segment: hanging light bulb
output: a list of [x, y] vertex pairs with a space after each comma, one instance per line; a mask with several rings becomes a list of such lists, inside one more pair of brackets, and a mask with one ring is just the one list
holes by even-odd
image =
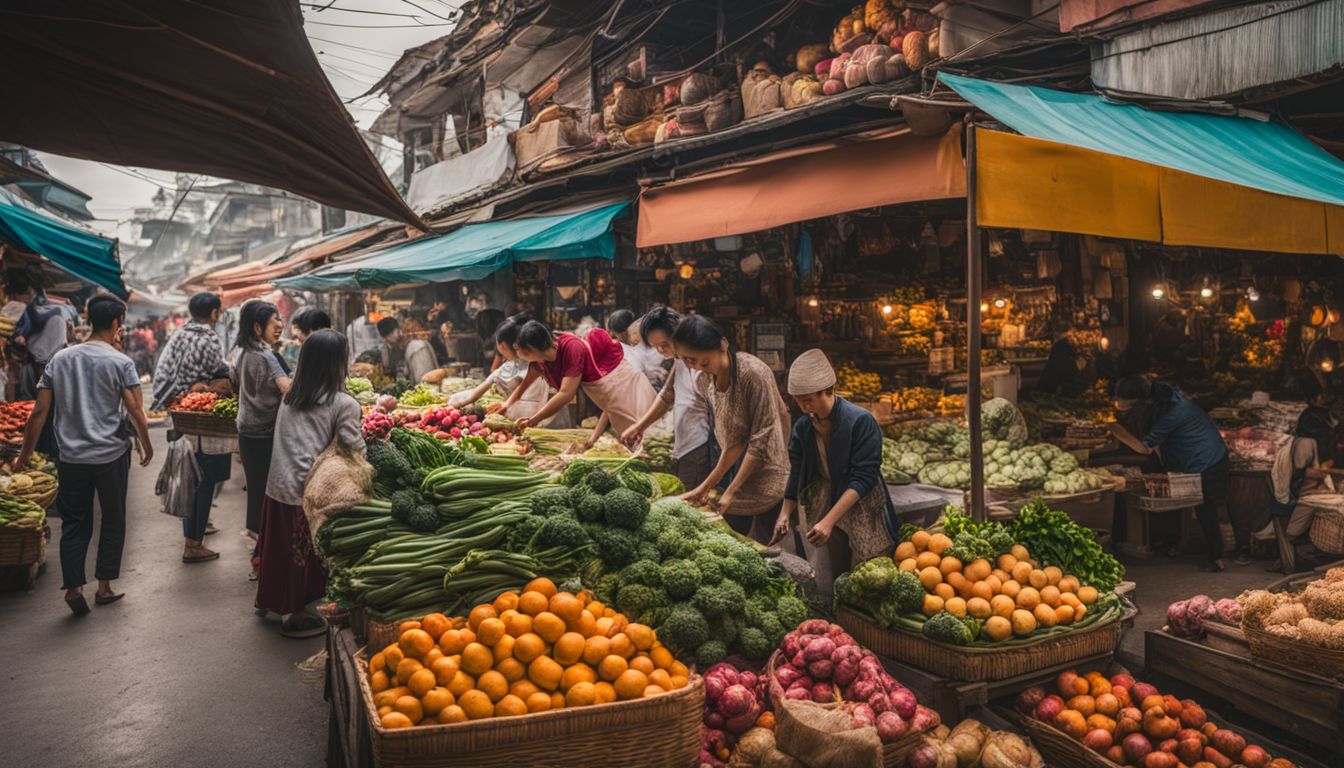
[[681, 279], [691, 279], [694, 275], [694, 268], [692, 264], [688, 263], [684, 263], [680, 265], [678, 272]]
[[1200, 296], [1205, 299], [1213, 298], [1214, 292], [1207, 277], [1203, 280], [1203, 285], [1200, 291]]
[[1007, 304], [1006, 300], [1002, 298], [998, 298], [994, 300], [993, 304], [996, 309], [1004, 309]]
[[1247, 300], [1254, 302], [1259, 301], [1260, 297], [1260, 293], [1256, 287], [1254, 285], [1247, 287], [1246, 294]]
[[819, 300], [815, 297], [809, 297], [807, 301], [807, 306], [814, 308], [819, 306]]
[[1162, 286], [1159, 285], [1154, 287], [1151, 291], [1151, 295], [1153, 299], [1157, 300], [1161, 300], [1165, 296], [1165, 292]]
[[988, 312], [989, 308], [989, 304], [985, 302], [980, 303], [980, 312], [984, 313]]
[[1110, 345], [1109, 337], [1102, 336], [1099, 342], [1100, 348], [1104, 351], [1108, 349]]
[[893, 306], [889, 304], [886, 304], [882, 306], [881, 310], [884, 315], [890, 315], [893, 311]]

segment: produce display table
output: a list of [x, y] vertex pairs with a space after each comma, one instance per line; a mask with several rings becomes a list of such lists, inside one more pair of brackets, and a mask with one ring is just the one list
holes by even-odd
[[1119, 496], [1125, 516], [1124, 541], [1117, 545], [1117, 550], [1129, 556], [1145, 559], [1149, 559], [1155, 556], [1153, 532], [1155, 516], [1171, 520], [1174, 514], [1180, 533], [1180, 541], [1185, 542], [1193, 536], [1192, 520], [1194, 508], [1202, 503], [1202, 496], [1174, 498], [1158, 498], [1132, 491], [1126, 491]]
[[950, 504], [958, 506], [963, 505], [963, 492], [915, 483], [904, 485], [887, 485], [898, 519], [903, 523], [907, 522], [922, 526], [931, 525], [942, 514], [944, 507]]
[[1289, 733], [1326, 751], [1334, 751], [1334, 762], [1321, 755], [1323, 763], [1339, 765], [1344, 760], [1344, 683], [1280, 667], [1265, 667], [1253, 661], [1248, 654], [1213, 648], [1204, 643], [1177, 637], [1159, 630], [1145, 632], [1145, 664], [1150, 675], [1161, 675], [1223, 700], [1240, 712]]
[[339, 629], [331, 627], [327, 635], [327, 660], [324, 691], [324, 698], [330, 703], [329, 712], [327, 765], [331, 768], [372, 768], [373, 762], [369, 729], [358, 680], [358, 668], [355, 662], [355, 654], [361, 646], [350, 629]]

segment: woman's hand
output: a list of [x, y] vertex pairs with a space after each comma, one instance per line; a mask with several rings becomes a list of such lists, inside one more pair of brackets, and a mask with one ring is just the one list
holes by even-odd
[[703, 507], [707, 501], [710, 489], [702, 486], [699, 486], [694, 489], [682, 495], [680, 498], [688, 504], [695, 507]]
[[788, 536], [790, 529], [789, 513], [785, 510], [781, 510], [774, 527], [773, 538], [771, 542], [772, 544]]
[[490, 405], [486, 408], [486, 414], [494, 414], [503, 413], [509, 407], [503, 402], [497, 402]]
[[736, 491], [731, 486], [722, 492], [718, 500], [717, 506], [721, 514], [727, 514], [732, 507], [735, 499]]
[[620, 442], [628, 447], [632, 447], [642, 441], [643, 433], [637, 426], [631, 426], [620, 435]]
[[806, 537], [809, 543], [814, 547], [821, 547], [828, 541], [832, 533], [835, 524], [824, 517], [807, 532]]
[[531, 419], [527, 417], [518, 419], [513, 423], [517, 431], [521, 431], [526, 429], [531, 426]]

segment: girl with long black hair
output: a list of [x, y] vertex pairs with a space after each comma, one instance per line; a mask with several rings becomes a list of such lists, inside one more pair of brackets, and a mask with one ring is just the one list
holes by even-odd
[[790, 469], [786, 435], [790, 434], [788, 412], [771, 369], [757, 357], [744, 352], [709, 319], [694, 314], [680, 321], [671, 339], [679, 356], [689, 368], [702, 372], [695, 384], [710, 406], [716, 436], [722, 452], [714, 468], [700, 484], [682, 497], [690, 503], [703, 506], [712, 490], [737, 466], [719, 500], [719, 511], [734, 529], [764, 543], [770, 541], [776, 512], [783, 498]]
[[[233, 374], [234, 386], [238, 400], [236, 420], [239, 436], [238, 445], [247, 485], [246, 530], [255, 537], [260, 528], [262, 508], [272, 454], [273, 435], [281, 398], [291, 385], [291, 374], [273, 349], [284, 327], [278, 308], [273, 304], [259, 300], [246, 303], [241, 309], [235, 345], [240, 352]], [[259, 562], [254, 552], [253, 560], [254, 574]]]
[[[495, 367], [482, 383], [472, 390], [458, 393], [449, 398], [449, 404], [456, 407], [462, 407], [477, 401], [492, 388], [507, 399], [521, 386], [529, 371], [529, 364], [518, 357], [515, 347], [520, 331], [533, 318], [526, 312], [521, 312], [504, 320], [495, 330], [493, 336], [497, 357]], [[539, 376], [504, 413], [510, 419], [533, 418], [548, 400], [548, 388], [545, 380]], [[561, 412], [549, 420], [545, 426], [556, 428], [568, 426], [567, 414]]]
[[282, 399], [274, 430], [274, 447], [266, 489], [258, 547], [261, 557], [256, 607], [284, 615], [282, 634], [289, 637], [311, 637], [324, 632], [323, 620], [305, 610], [307, 605], [325, 593], [326, 579], [321, 560], [316, 556], [303, 507], [304, 484], [318, 456], [334, 441], [354, 453], [363, 452], [365, 445], [360, 429], [362, 414], [358, 402], [344, 390], [348, 356], [348, 343], [342, 334], [326, 329], [314, 332], [302, 346], [293, 384]]

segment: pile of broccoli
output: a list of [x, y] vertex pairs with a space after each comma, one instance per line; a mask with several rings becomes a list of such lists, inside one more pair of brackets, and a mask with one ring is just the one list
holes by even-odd
[[922, 631], [925, 636], [933, 640], [960, 646], [970, 645], [980, 633], [981, 621], [970, 616], [959, 617], [949, 612], [945, 611], [935, 615], [924, 622]]
[[918, 577], [913, 572], [900, 570], [891, 557], [877, 557], [864, 562], [850, 572], [837, 577], [833, 587], [836, 604], [858, 609], [869, 614], [880, 627], [892, 628], [903, 614], [915, 613], [921, 610], [926, 592]]
[[390, 514], [393, 519], [405, 524], [413, 530], [420, 533], [433, 533], [443, 524], [434, 505], [423, 498], [418, 492], [408, 489], [402, 489], [394, 492], [391, 497], [391, 509]]

